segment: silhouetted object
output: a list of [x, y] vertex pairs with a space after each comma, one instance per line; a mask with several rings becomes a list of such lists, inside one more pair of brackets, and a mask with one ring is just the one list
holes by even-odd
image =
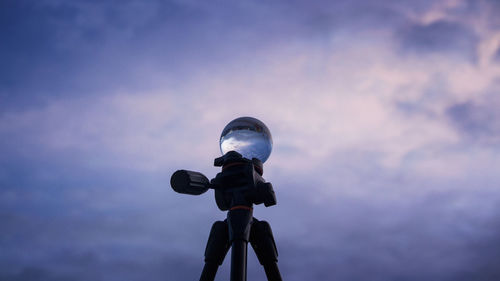
[[177, 192], [186, 194], [199, 195], [210, 189], [214, 189], [216, 203], [220, 210], [224, 211], [228, 210], [227, 219], [223, 221], [218, 221], [213, 224], [205, 251], [205, 264], [199, 281], [213, 281], [219, 267], [222, 263], [229, 249], [232, 248], [231, 259], [231, 281], [246, 281], [247, 273], [247, 246], [249, 241], [264, 268], [268, 281], [278, 281], [282, 280], [277, 264], [278, 253], [270, 226], [267, 222], [253, 218], [253, 204], [263, 204], [268, 207], [276, 204], [276, 197], [271, 183], [267, 183], [262, 177], [263, 171], [263, 163], [255, 157], [251, 160], [244, 158], [237, 151], [229, 151], [223, 156], [215, 159], [214, 165], [223, 168], [210, 183], [205, 176], [197, 172], [182, 170], [176, 171], [171, 178], [171, 186]]

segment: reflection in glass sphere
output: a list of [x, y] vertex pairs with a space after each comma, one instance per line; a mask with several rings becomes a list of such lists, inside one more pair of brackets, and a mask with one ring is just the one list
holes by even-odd
[[223, 155], [230, 151], [235, 151], [239, 153], [244, 157], [248, 159], [256, 158], [263, 162], [267, 160], [271, 152], [273, 143], [271, 133], [264, 123], [255, 118], [249, 117], [240, 117], [228, 123], [222, 132], [220, 139], [220, 147]]

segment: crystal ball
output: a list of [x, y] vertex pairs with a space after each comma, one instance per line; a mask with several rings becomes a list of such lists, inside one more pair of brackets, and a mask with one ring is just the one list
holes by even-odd
[[256, 158], [264, 163], [268, 158], [272, 150], [273, 143], [271, 133], [265, 124], [256, 118], [248, 117], [240, 117], [228, 123], [223, 130], [220, 139], [220, 148], [223, 155], [230, 151], [235, 151], [241, 154], [245, 158], [249, 159]]

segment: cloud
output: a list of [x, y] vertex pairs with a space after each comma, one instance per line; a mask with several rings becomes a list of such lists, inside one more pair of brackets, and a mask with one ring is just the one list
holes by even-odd
[[9, 1], [5, 3], [1, 33], [3, 37], [0, 97], [2, 101], [3, 111], [15, 108], [44, 104], [53, 97], [101, 95], [117, 89], [150, 90], [167, 81], [174, 86], [193, 75], [220, 68], [258, 52], [266, 52], [269, 47], [281, 47], [297, 41], [316, 40], [328, 46], [331, 40], [345, 40], [349, 32], [365, 31], [377, 26], [381, 29], [402, 22], [405, 17], [403, 10], [424, 10], [425, 5], [408, 2], [396, 5], [392, 2], [373, 5], [364, 1], [350, 2], [332, 2], [318, 1], [305, 5], [299, 2], [291, 3], [234, 3], [222, 6], [183, 1], [160, 1], [144, 3], [133, 1], [122, 1], [119, 6], [112, 2], [85, 2], [41, 1], [31, 5]]
[[494, 58], [496, 62], [499, 62], [500, 60], [500, 47], [495, 53], [495, 54]]
[[[274, 136], [274, 149], [263, 174], [276, 188], [278, 207], [255, 207], [255, 217], [271, 222], [280, 253], [280, 265], [285, 279], [380, 280], [456, 280], [460, 275], [487, 279], [486, 273], [497, 274], [493, 267], [498, 198], [498, 124], [496, 91], [500, 69], [494, 59], [499, 42], [492, 4], [457, 1], [386, 1], [374, 3], [362, 1], [205, 4], [190, 1], [98, 3], [51, 1], [31, 5], [9, 2], [2, 29], [2, 86], [0, 90], [0, 246], [0, 279], [82, 280], [145, 279], [193, 280], [201, 270], [206, 239], [212, 222], [224, 218], [210, 192], [198, 197], [175, 194], [168, 186], [169, 177], [175, 169], [186, 168], [214, 176], [213, 158], [219, 156], [218, 140], [220, 131], [230, 120], [243, 115], [255, 116], [266, 123]], [[250, 276], [265, 277], [250, 250]], [[228, 275], [227, 261], [217, 279], [222, 280]]]
[[413, 24], [401, 30], [398, 37], [400, 38], [403, 50], [420, 54], [431, 54], [435, 53], [448, 54], [453, 54], [463, 56], [470, 61], [474, 61], [476, 53], [476, 47], [478, 43], [478, 39], [474, 31], [465, 26], [460, 23], [444, 21], [438, 21], [428, 24]]
[[456, 128], [471, 140], [482, 143], [498, 144], [500, 133], [500, 117], [497, 109], [499, 105], [498, 98], [493, 94], [488, 94], [482, 99], [469, 101], [452, 105], [447, 109], [447, 114]]
[[82, 254], [66, 252], [59, 254], [54, 262], [59, 264], [58, 269], [30, 266], [23, 267], [11, 273], [1, 272], [0, 277], [4, 280], [22, 281], [35, 280], [47, 281], [66, 280], [121, 280], [125, 279], [132, 280], [140, 280], [145, 277], [151, 280], [163, 280], [166, 278], [173, 280], [191, 280], [198, 277], [195, 273], [198, 269], [199, 265], [194, 263], [192, 257], [172, 256], [168, 256], [156, 261], [139, 261], [135, 260], [107, 261], [96, 258], [94, 255], [87, 253]]

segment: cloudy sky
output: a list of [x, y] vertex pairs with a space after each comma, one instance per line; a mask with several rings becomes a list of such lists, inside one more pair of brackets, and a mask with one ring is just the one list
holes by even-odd
[[[271, 222], [279, 251], [279, 265], [285, 280], [407, 280], [479, 280], [500, 280], [500, 51], [500, 2], [494, 0], [408, 1], [319, 1], [206, 1], [182, 0], [160, 1], [1, 0], [0, 13], [0, 281], [57, 280], [197, 280], [202, 269], [204, 248], [212, 222], [226, 217], [217, 208], [211, 191], [197, 197], [177, 194], [168, 186], [171, 173], [180, 168], [200, 171], [212, 178], [218, 171], [212, 160], [220, 155], [218, 139], [224, 125], [238, 116], [253, 116], [265, 122], [275, 138], [273, 152], [265, 165], [264, 177], [274, 185], [278, 200], [277, 207], [256, 206], [254, 216]], [[249, 280], [266, 280], [252, 250], [249, 254]], [[216, 280], [227, 280], [229, 263], [227, 258]]]

